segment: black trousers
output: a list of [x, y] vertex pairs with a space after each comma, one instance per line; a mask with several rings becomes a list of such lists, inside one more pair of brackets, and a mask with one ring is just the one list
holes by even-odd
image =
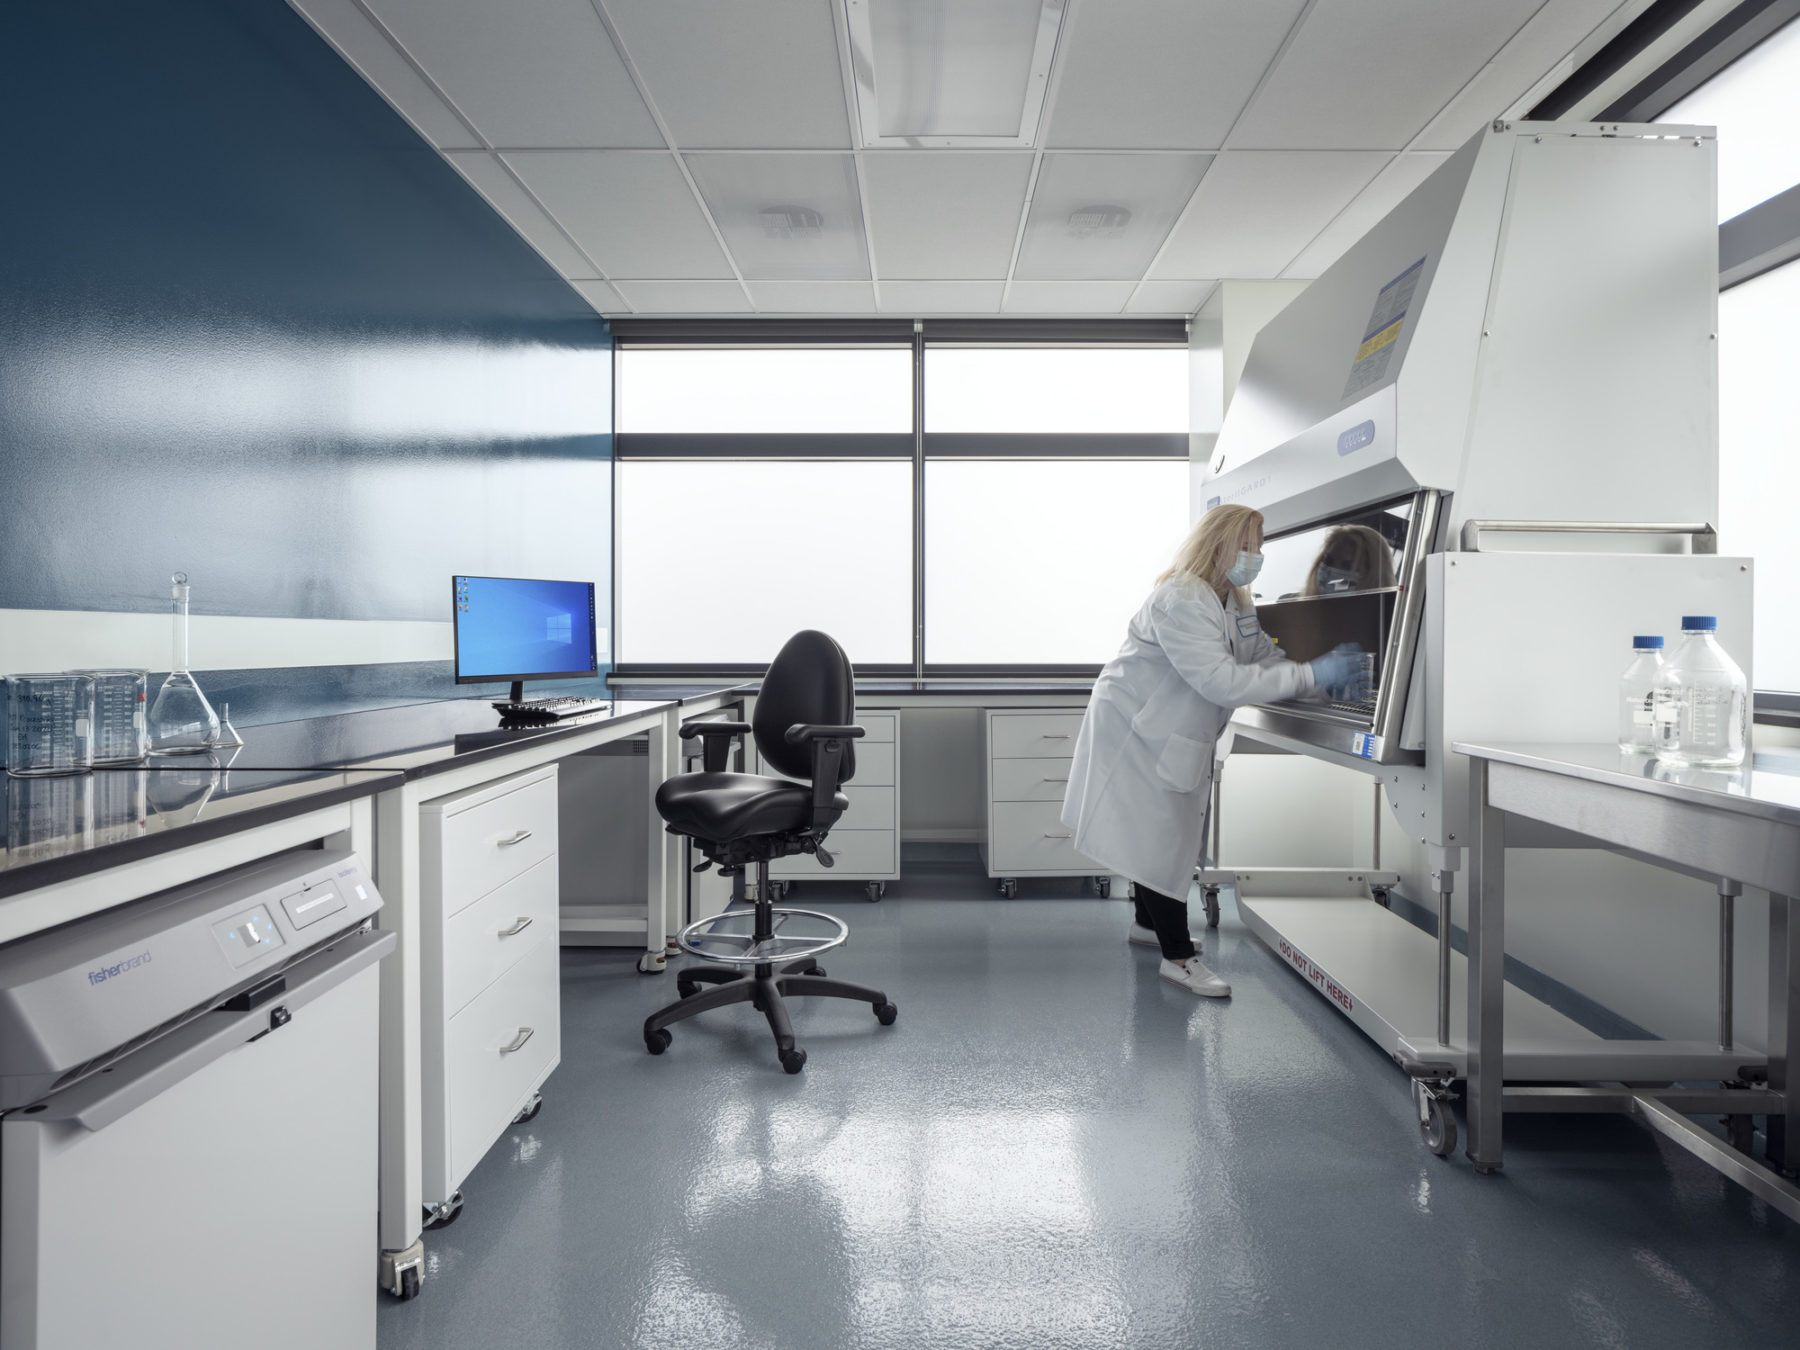
[[1135, 920], [1138, 925], [1152, 929], [1156, 934], [1164, 959], [1182, 962], [1197, 953], [1188, 926], [1188, 907], [1185, 899], [1175, 899], [1138, 883], [1135, 892]]

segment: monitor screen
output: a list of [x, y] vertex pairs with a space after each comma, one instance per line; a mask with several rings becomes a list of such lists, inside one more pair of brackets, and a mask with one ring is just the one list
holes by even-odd
[[458, 683], [574, 677], [597, 674], [595, 588], [592, 582], [458, 576], [453, 578], [453, 612], [455, 635], [455, 677]]

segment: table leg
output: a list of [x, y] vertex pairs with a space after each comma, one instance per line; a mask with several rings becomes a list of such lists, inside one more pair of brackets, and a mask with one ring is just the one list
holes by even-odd
[[[668, 940], [672, 933], [674, 913], [672, 901], [679, 865], [676, 849], [678, 841], [668, 833], [652, 801], [648, 814], [647, 926], [646, 937], [646, 957], [661, 961], [665, 956]], [[649, 788], [652, 798], [662, 783], [679, 772], [679, 737], [680, 709], [672, 709], [648, 732]]]
[[379, 1141], [380, 1173], [379, 1245], [385, 1255], [384, 1276], [396, 1257], [417, 1262], [422, 1223], [422, 1084], [420, 928], [419, 807], [403, 788], [382, 793], [376, 800], [376, 854], [374, 872], [383, 900], [377, 926], [397, 935], [397, 948], [381, 965], [380, 1014], [381, 1067]]
[[1466, 1153], [1478, 1172], [1491, 1174], [1502, 1164], [1502, 1093], [1504, 1078], [1504, 813], [1488, 805], [1488, 761], [1475, 760], [1471, 769], [1470, 810], [1476, 837], [1469, 877], [1467, 1124], [1468, 1138]]
[[1793, 1056], [1800, 1047], [1800, 999], [1795, 998], [1796, 984], [1800, 984], [1800, 923], [1791, 898], [1771, 893], [1769, 900], [1769, 1011], [1767, 1044], [1769, 1087], [1787, 1097], [1785, 1111], [1767, 1116], [1767, 1157], [1769, 1164], [1790, 1177], [1800, 1170], [1800, 1086], [1796, 1081]]

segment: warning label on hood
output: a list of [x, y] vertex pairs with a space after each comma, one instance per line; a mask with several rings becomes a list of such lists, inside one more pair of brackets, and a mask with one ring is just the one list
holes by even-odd
[[1422, 257], [1383, 287], [1378, 293], [1361, 342], [1356, 352], [1343, 395], [1347, 399], [1380, 384], [1387, 375], [1394, 351], [1420, 278], [1425, 258]]

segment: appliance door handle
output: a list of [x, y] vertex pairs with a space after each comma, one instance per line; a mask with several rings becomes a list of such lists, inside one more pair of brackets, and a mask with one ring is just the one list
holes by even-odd
[[523, 842], [533, 836], [533, 832], [529, 829], [520, 829], [511, 837], [498, 840], [498, 847], [509, 847]]
[[1045, 739], [1056, 739], [1067, 740], [1072, 738], [1068, 733], [1055, 734], [1045, 733], [1042, 738]]
[[1068, 840], [1072, 838], [1072, 834], [1064, 833], [1046, 833], [1042, 836], [1047, 839]]
[[509, 1044], [500, 1048], [499, 1053], [505, 1055], [517, 1052], [534, 1036], [534, 1029], [530, 1027], [520, 1027], [516, 1038]]
[[504, 938], [516, 935], [530, 926], [534, 921], [531, 916], [519, 916], [516, 921], [511, 927], [499, 930], [497, 936]]
[[1041, 780], [1046, 783], [1066, 783], [1070, 780], [1066, 777], [1045, 777]]

